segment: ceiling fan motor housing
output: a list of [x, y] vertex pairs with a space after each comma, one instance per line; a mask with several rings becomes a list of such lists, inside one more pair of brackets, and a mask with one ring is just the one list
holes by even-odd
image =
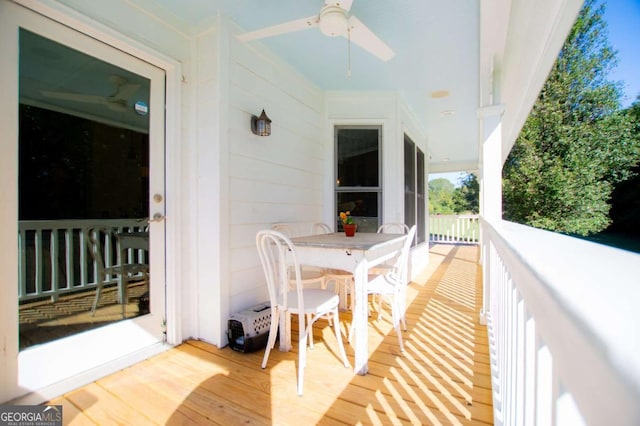
[[347, 33], [348, 27], [348, 19], [346, 11], [340, 7], [336, 6], [326, 6], [322, 11], [320, 15], [319, 24], [320, 29], [323, 34], [332, 37], [341, 36]]

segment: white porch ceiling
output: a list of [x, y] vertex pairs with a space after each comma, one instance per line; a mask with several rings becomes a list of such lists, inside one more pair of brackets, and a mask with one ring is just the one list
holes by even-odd
[[[479, 162], [479, 133], [478, 108], [496, 103], [505, 103], [503, 154], [505, 158], [548, 73], [581, 5], [582, 0], [428, 0], [354, 0], [349, 14], [355, 15], [395, 52], [395, 56], [385, 63], [355, 45], [351, 46], [351, 76], [347, 77], [348, 61], [348, 46], [346, 38], [325, 36], [316, 28], [248, 42], [257, 45], [263, 44], [323, 90], [392, 91], [399, 93], [411, 110], [427, 139], [430, 158], [430, 172], [476, 170]], [[318, 14], [324, 0], [281, 0], [266, 2], [262, 0], [128, 0], [157, 19], [187, 34], [208, 28], [219, 15], [227, 16], [243, 31], [250, 31]], [[76, 9], [90, 11], [89, 2], [74, 0], [59, 0]]]

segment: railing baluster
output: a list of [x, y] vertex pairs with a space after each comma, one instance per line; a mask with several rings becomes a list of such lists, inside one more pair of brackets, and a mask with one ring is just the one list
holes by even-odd
[[552, 356], [548, 346], [544, 345], [537, 350], [537, 366], [538, 364], [536, 383], [537, 381], [536, 400], [536, 418], [537, 424], [551, 425], [552, 423], [552, 374]]
[[39, 295], [42, 294], [43, 288], [42, 283], [43, 279], [42, 272], [43, 267], [42, 262], [42, 230], [37, 230], [34, 235], [35, 263], [34, 283], [35, 287], [35, 294]]
[[26, 261], [27, 257], [26, 252], [27, 248], [26, 239], [26, 231], [22, 229], [19, 232], [19, 260], [20, 264], [18, 270], [19, 268], [19, 279], [18, 296], [20, 300], [27, 295], [27, 270]]
[[59, 279], [58, 246], [58, 229], [52, 229], [50, 236], [50, 262], [51, 264], [50, 268], [51, 272], [51, 298], [52, 302], [56, 302], [58, 299], [59, 283], [58, 279]]
[[65, 258], [66, 280], [66, 289], [69, 290], [73, 288], [74, 282], [74, 261], [73, 233], [73, 229], [69, 228], [65, 228], [64, 232], [65, 238]]
[[536, 387], [536, 371], [537, 369], [536, 356], [537, 339], [535, 321], [533, 317], [529, 316], [526, 321], [525, 332], [525, 373], [524, 401], [525, 399], [524, 416], [525, 426], [532, 426], [536, 424], [535, 417], [535, 413], [536, 395], [535, 391]]
[[[79, 232], [79, 249], [80, 269], [81, 287], [87, 286], [88, 282], [88, 276], [87, 253], [87, 243], [86, 239], [88, 238], [88, 230], [83, 228]], [[92, 263], [91, 266], [93, 271], [95, 271], [95, 263]]]

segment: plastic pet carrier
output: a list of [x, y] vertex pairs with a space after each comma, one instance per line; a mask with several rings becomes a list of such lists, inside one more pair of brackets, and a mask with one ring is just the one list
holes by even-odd
[[269, 302], [263, 302], [263, 303], [250, 307], [242, 311], [232, 314], [228, 322], [228, 338], [230, 347], [234, 350], [241, 352], [251, 352], [259, 350], [266, 347], [271, 321], [271, 307]]

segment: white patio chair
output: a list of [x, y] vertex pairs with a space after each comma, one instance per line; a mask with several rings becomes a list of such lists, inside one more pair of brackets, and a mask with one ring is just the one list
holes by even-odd
[[[410, 229], [409, 226], [403, 223], [399, 223], [389, 222], [390, 223], [385, 223], [379, 226], [376, 233], [387, 233], [404, 234], [408, 234]], [[369, 269], [369, 274], [385, 274], [389, 272], [394, 266], [394, 260], [388, 262], [382, 263], [373, 267]], [[375, 299], [379, 299], [374, 296], [372, 302], [375, 305], [381, 303]], [[377, 309], [379, 312], [379, 307]]]
[[[345, 367], [350, 367], [343, 344], [340, 329], [338, 312], [339, 296], [330, 290], [314, 288], [305, 288], [302, 283], [300, 266], [297, 261], [294, 246], [286, 235], [274, 230], [265, 230], [257, 232], [256, 243], [268, 287], [271, 306], [271, 323], [267, 345], [261, 367], [266, 367], [270, 352], [275, 344], [279, 323], [283, 321], [287, 330], [290, 330], [290, 313], [298, 316], [298, 330], [299, 353], [297, 391], [298, 395], [303, 395], [303, 375], [306, 364], [306, 352], [307, 340], [312, 333], [312, 326], [320, 318], [329, 314], [333, 317], [333, 325], [340, 355]], [[295, 284], [294, 288], [290, 289], [290, 279], [294, 280]], [[289, 273], [294, 273], [292, 278]], [[286, 337], [281, 335], [281, 340]]]
[[[326, 288], [325, 277], [325, 269], [318, 267], [306, 265], [301, 265], [301, 280], [304, 286], [314, 286], [320, 288]], [[271, 226], [273, 230], [280, 232], [289, 238], [292, 238], [297, 236], [295, 231], [292, 225], [284, 223], [278, 223]]]
[[389, 233], [404, 234], [408, 234], [409, 230], [410, 230], [409, 226], [404, 223], [384, 223], [377, 229], [377, 233]]
[[[415, 236], [417, 227], [414, 224], [410, 229], [403, 245], [395, 258], [393, 266], [386, 274], [369, 275], [369, 280], [366, 287], [367, 293], [381, 298], [378, 308], [378, 320], [381, 318], [382, 302], [386, 301], [390, 304], [392, 313], [392, 322], [397, 333], [400, 350], [404, 350], [402, 335], [402, 330], [406, 331], [406, 287], [408, 283], [408, 263], [411, 245]], [[353, 330], [353, 323], [351, 324], [348, 341], [351, 341]]]
[[[304, 287], [326, 289], [327, 284], [326, 279], [326, 269], [314, 266], [306, 265], [301, 265], [301, 281]], [[272, 225], [272, 229], [282, 233], [289, 238], [297, 236], [293, 225], [286, 223], [277, 223]], [[311, 349], [314, 345], [313, 336], [311, 334], [308, 341]], [[291, 282], [291, 288], [295, 287], [295, 281], [292, 277]], [[331, 320], [329, 316], [329, 321], [331, 325]]]
[[[377, 233], [385, 233], [408, 234], [409, 230], [410, 230], [409, 226], [403, 223], [390, 223], [381, 224], [377, 230]], [[384, 264], [377, 265], [369, 270], [369, 274], [383, 274], [389, 272], [393, 266], [393, 262], [383, 263]]]
[[[327, 269], [325, 272], [325, 287], [328, 287], [329, 284], [333, 282], [335, 291], [340, 297], [340, 303], [339, 308], [342, 310], [346, 310], [348, 305], [348, 310], [353, 310], [354, 302], [353, 297], [355, 284], [353, 274], [347, 271], [336, 269]], [[333, 232], [327, 224], [321, 222], [313, 224], [312, 229], [312, 234], [329, 234]], [[350, 301], [348, 304], [349, 297], [351, 297]]]
[[[128, 286], [130, 279], [142, 275], [148, 286], [149, 280], [149, 267], [147, 264], [133, 263], [125, 263], [105, 266], [103, 251], [103, 246], [108, 247], [112, 244], [117, 241], [117, 235], [112, 229], [101, 227], [87, 229], [86, 238], [87, 246], [96, 266], [96, 295], [90, 315], [94, 316], [102, 294], [102, 289], [105, 281], [109, 280], [114, 275], [118, 275], [118, 292], [122, 309], [122, 316], [126, 319], [126, 306], [128, 302]], [[119, 258], [119, 253], [115, 255]], [[120, 258], [120, 263], [124, 260]]]

